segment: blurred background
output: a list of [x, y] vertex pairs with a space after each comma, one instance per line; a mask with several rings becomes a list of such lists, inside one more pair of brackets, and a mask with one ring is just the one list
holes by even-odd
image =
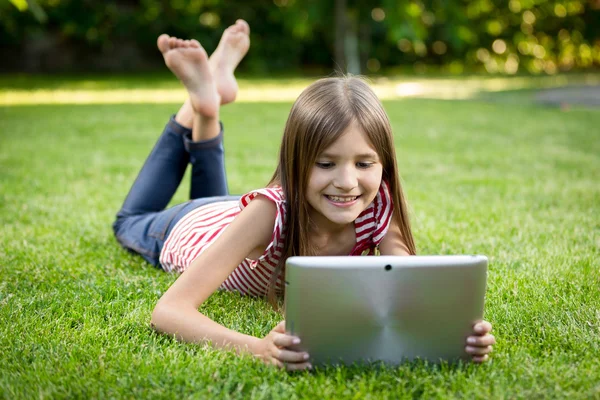
[[336, 69], [358, 74], [436, 74], [451, 75], [478, 73], [503, 75], [528, 74], [552, 75], [570, 71], [594, 71], [600, 67], [600, 0], [399, 0], [395, 1], [337, 0], [325, 1], [271, 0], [0, 0], [0, 68], [2, 72], [53, 73], [151, 71], [164, 69], [162, 57], [156, 49], [156, 38], [163, 32], [176, 36], [198, 39], [210, 53], [216, 46], [223, 30], [238, 18], [246, 19], [251, 27], [251, 50], [240, 67], [242, 72], [251, 75], [278, 74], [326, 74]]

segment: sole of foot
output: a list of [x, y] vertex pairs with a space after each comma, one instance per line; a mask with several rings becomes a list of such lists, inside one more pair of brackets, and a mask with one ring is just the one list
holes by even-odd
[[213, 78], [211, 69], [206, 52], [197, 40], [185, 40], [173, 37], [163, 34], [157, 39], [157, 46], [163, 55], [166, 65], [183, 84], [187, 90], [190, 97], [190, 101], [193, 109], [198, 113], [206, 117], [217, 117], [219, 106], [221, 100], [217, 90], [215, 79]]
[[216, 49], [210, 58], [209, 62], [221, 100], [221, 104], [226, 104], [234, 101], [237, 95], [238, 89], [238, 85], [234, 75], [235, 69], [248, 51], [250, 44], [250, 28], [247, 22], [239, 18], [235, 23], [225, 30]]

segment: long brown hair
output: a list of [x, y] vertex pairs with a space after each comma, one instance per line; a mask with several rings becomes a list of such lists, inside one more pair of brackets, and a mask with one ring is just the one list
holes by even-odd
[[279, 276], [284, 273], [286, 258], [296, 255], [315, 255], [315, 249], [310, 245], [309, 234], [309, 205], [306, 199], [306, 191], [312, 168], [319, 154], [337, 140], [346, 130], [352, 122], [356, 122], [371, 142], [380, 159], [383, 169], [383, 179], [388, 182], [393, 200], [393, 215], [399, 227], [410, 254], [417, 254], [409, 221], [405, 198], [400, 183], [392, 131], [389, 119], [380, 101], [370, 87], [362, 78], [351, 76], [319, 79], [303, 91], [293, 105], [286, 123], [280, 149], [278, 166], [268, 186], [281, 185], [286, 201], [286, 228], [282, 256], [270, 280], [268, 297], [271, 304], [276, 305], [275, 284]]

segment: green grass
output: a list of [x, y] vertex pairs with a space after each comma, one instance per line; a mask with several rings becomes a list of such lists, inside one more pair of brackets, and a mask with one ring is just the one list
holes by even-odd
[[[183, 344], [153, 332], [148, 325], [153, 305], [176, 277], [155, 269], [121, 249], [112, 237], [111, 222], [138, 170], [176, 104], [23, 105], [0, 107], [0, 395], [7, 398], [286, 398], [600, 398], [600, 111], [576, 109], [567, 112], [533, 105], [429, 100], [385, 101], [395, 132], [401, 172], [412, 212], [414, 233], [420, 254], [481, 253], [490, 258], [486, 312], [498, 341], [491, 362], [484, 366], [412, 363], [393, 368], [336, 367], [291, 375], [262, 365], [253, 359], [190, 344]], [[226, 129], [227, 166], [231, 192], [240, 193], [266, 184], [275, 165], [278, 144], [290, 103], [236, 103], [221, 110]], [[201, 310], [224, 325], [248, 334], [264, 336], [281, 318], [262, 300], [221, 292], [213, 295]], [[184, 183], [173, 202], [185, 201], [188, 188]]]

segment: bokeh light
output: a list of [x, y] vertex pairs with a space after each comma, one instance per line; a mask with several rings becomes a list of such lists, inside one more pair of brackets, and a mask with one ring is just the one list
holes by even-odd
[[372, 19], [375, 21], [380, 22], [384, 20], [385, 18], [385, 13], [383, 9], [379, 8], [374, 8], [371, 12]]
[[503, 54], [507, 50], [507, 46], [505, 41], [501, 39], [497, 39], [493, 42], [492, 47], [493, 51], [498, 54]]

